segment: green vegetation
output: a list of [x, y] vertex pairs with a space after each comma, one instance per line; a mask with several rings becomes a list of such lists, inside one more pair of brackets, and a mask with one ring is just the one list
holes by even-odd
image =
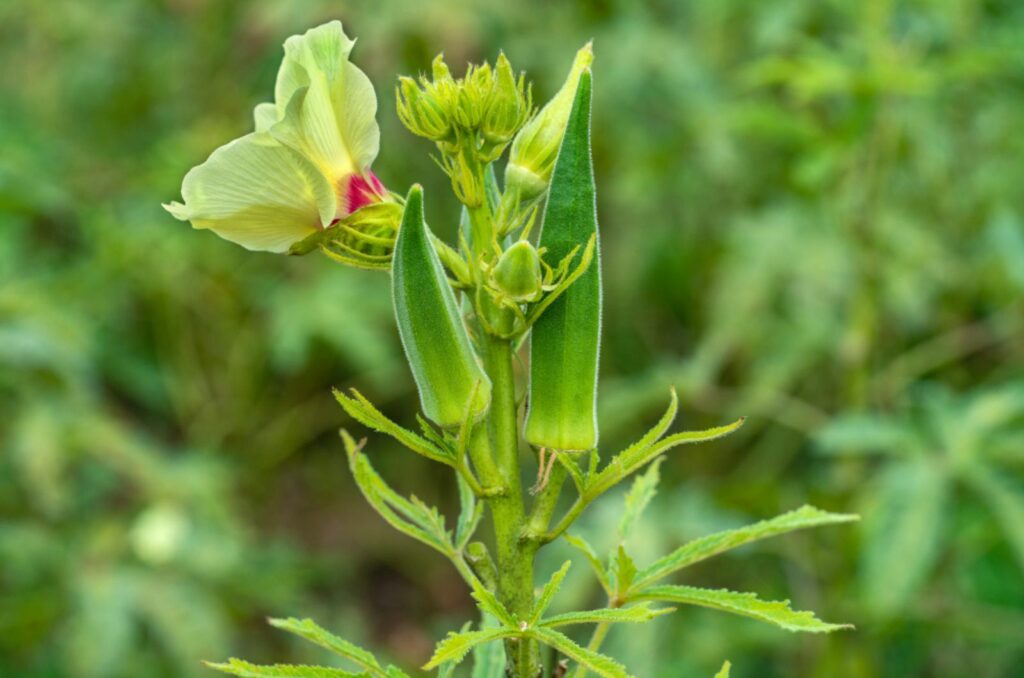
[[[830, 636], [795, 636], [744, 618], [687, 608], [608, 635], [601, 649], [640, 676], [729, 675], [736, 676], [1013, 675], [1024, 656], [1024, 453], [1024, 214], [1024, 102], [1024, 10], [1014, 2], [548, 3], [352, 3], [75, 1], [12, 2], [1, 8], [0, 219], [0, 673], [27, 676], [213, 676], [199, 661], [233, 655], [260, 662], [326, 663], [329, 655], [265, 627], [264, 617], [310, 617], [398, 666], [422, 666], [436, 641], [473, 614], [474, 603], [446, 559], [388, 529], [362, 500], [348, 470], [367, 458], [337, 440], [337, 428], [359, 429], [328, 394], [358, 387], [376, 406], [353, 394], [362, 424], [392, 420], [415, 429], [416, 395], [402, 360], [386, 276], [339, 267], [326, 258], [255, 255], [171, 219], [158, 205], [177, 197], [182, 173], [222, 143], [251, 129], [250, 110], [272, 90], [282, 39], [335, 16], [358, 38], [359, 62], [378, 90], [382, 145], [374, 170], [394, 190], [423, 183], [429, 225], [450, 243], [457, 230], [449, 180], [427, 157], [433, 146], [403, 131], [394, 107], [395, 73], [428, 72], [438, 50], [458, 73], [464, 61], [494, 60], [499, 47], [534, 78], [538, 103], [557, 91], [573, 47], [595, 39], [594, 153], [602, 234], [603, 316], [600, 396], [601, 446], [620, 450], [642, 433], [674, 385], [687, 430], [748, 416], [742, 430], [715, 444], [681, 451], [659, 466], [624, 497], [604, 495], [583, 512], [572, 533], [586, 555], [560, 539], [541, 552], [538, 585], [571, 557], [559, 594], [532, 632], [549, 645], [588, 641], [589, 628], [568, 626], [567, 610], [600, 608], [607, 601], [587, 562], [616, 590], [629, 568], [639, 611], [685, 602], [781, 617], [797, 627], [821, 622], [772, 601], [784, 597], [858, 629]], [[861, 524], [789, 536], [704, 564], [702, 540], [806, 503], [865, 517]], [[451, 516], [461, 495], [448, 469], [372, 434], [373, 469]], [[618, 556], [624, 498], [629, 517], [645, 508]], [[289, 620], [282, 629], [334, 641], [309, 623]], [[692, 563], [684, 575], [655, 583], [653, 575]], [[491, 644], [472, 650], [477, 664], [489, 661]], [[756, 589], [765, 601], [729, 593]]]

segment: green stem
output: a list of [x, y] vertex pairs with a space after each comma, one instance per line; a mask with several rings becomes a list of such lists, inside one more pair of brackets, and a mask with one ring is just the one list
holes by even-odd
[[[498, 579], [498, 595], [504, 605], [520, 619], [528, 619], [533, 607], [533, 556], [536, 548], [519, 538], [526, 519], [521, 489], [518, 446], [517, 413], [511, 347], [509, 342], [483, 334], [481, 340], [484, 366], [492, 383], [492, 400], [487, 423], [487, 435], [496, 471], [506, 492], [489, 500], [495, 535], [495, 550]], [[506, 642], [506, 648], [516, 678], [534, 678], [539, 669], [534, 643], [526, 640]]]

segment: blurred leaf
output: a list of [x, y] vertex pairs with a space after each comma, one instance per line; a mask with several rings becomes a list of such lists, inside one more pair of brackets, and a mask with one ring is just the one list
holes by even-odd
[[276, 628], [295, 634], [343, 658], [351, 661], [370, 675], [388, 678], [395, 674], [404, 675], [394, 667], [389, 666], [385, 672], [373, 654], [323, 629], [310, 619], [286, 618], [288, 619], [270, 619], [269, 623]]
[[366, 673], [354, 673], [340, 669], [323, 667], [278, 664], [269, 666], [261, 666], [233, 658], [226, 663], [206, 663], [208, 667], [225, 673], [246, 678], [367, 678], [372, 674]]
[[949, 483], [945, 469], [933, 458], [917, 458], [893, 463], [886, 468], [878, 482], [863, 526], [864, 542], [862, 554], [861, 584], [867, 602], [874, 611], [884, 614], [894, 614], [904, 606], [923, 584], [939, 554], [947, 518]]
[[659, 458], [644, 473], [635, 479], [631, 488], [626, 496], [624, 508], [619, 527], [619, 541], [624, 541], [630, 533], [633, 525], [638, 519], [655, 495], [660, 478], [659, 473], [659, 467], [664, 458]]

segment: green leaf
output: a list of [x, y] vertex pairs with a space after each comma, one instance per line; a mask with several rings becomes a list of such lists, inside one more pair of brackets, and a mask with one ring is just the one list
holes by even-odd
[[720, 671], [716, 674], [715, 678], [730, 678], [731, 665], [729, 661], [725, 661]]
[[986, 501], [1000, 523], [1009, 544], [1013, 549], [1021, 569], [1024, 570], [1024, 487], [1008, 474], [1000, 473], [987, 465], [977, 464], [968, 471], [968, 480], [981, 496]]
[[854, 521], [858, 519], [856, 515], [831, 513], [806, 505], [798, 509], [755, 524], [702, 537], [692, 541], [640, 571], [634, 589], [640, 589], [670, 574], [708, 558], [756, 541], [798, 530], [819, 526]]
[[462, 661], [470, 650], [481, 644], [512, 637], [520, 635], [520, 630], [501, 626], [500, 628], [461, 632], [449, 632], [446, 638], [438, 644], [432, 657], [422, 668], [427, 671], [449, 661], [456, 665]]
[[598, 437], [596, 405], [601, 309], [600, 249], [597, 239], [596, 198], [590, 147], [591, 75], [586, 69], [581, 75], [567, 126], [555, 164], [539, 238], [539, 246], [546, 248], [548, 258], [559, 261], [575, 248], [595, 238], [596, 254], [592, 263], [536, 320], [530, 335], [530, 369], [528, 407], [524, 436], [533, 445], [561, 450], [587, 450], [596, 446]]
[[418, 389], [423, 410], [427, 417], [444, 428], [458, 427], [465, 417], [466, 404], [473, 398], [472, 411], [478, 415], [485, 411], [490, 401], [491, 385], [474, 352], [452, 290], [433, 245], [423, 215], [422, 189], [415, 185], [408, 194], [402, 224], [396, 241], [392, 271], [392, 286], [395, 314], [403, 346]]
[[559, 454], [555, 456], [557, 460], [568, 473], [572, 479], [577, 491], [582, 494], [585, 488], [586, 481], [578, 463], [575, 458], [569, 455]]
[[644, 447], [634, 444], [611, 459], [607, 465], [594, 477], [588, 483], [587, 494], [592, 497], [600, 495], [623, 479], [678, 445], [707, 442], [727, 436], [742, 427], [745, 418], [741, 418], [733, 423], [700, 431], [680, 432]]
[[460, 551], [464, 549], [475, 532], [483, 516], [483, 504], [477, 502], [474, 494], [469, 485], [461, 475], [456, 474], [460, 504], [460, 512], [457, 520], [455, 532], [455, 548]]
[[334, 396], [347, 414], [369, 428], [390, 436], [410, 450], [435, 461], [451, 466], [455, 466], [455, 460], [450, 451], [393, 422], [380, 412], [360, 393], [355, 388], [351, 390], [351, 396], [345, 394], [338, 389], [334, 389]]
[[853, 628], [849, 625], [825, 623], [816, 618], [812, 612], [792, 610], [789, 606], [789, 601], [762, 601], [755, 594], [675, 585], [662, 585], [644, 589], [633, 596], [632, 600], [654, 600], [700, 606], [748, 617], [761, 621], [773, 624], [789, 631], [818, 633]]
[[615, 556], [611, 562], [611, 578], [614, 583], [614, 590], [617, 596], [621, 597], [629, 590], [635, 579], [638, 570], [633, 559], [628, 554], [623, 545], [620, 544], [615, 552]]
[[563, 634], [553, 629], [541, 626], [532, 628], [528, 631], [527, 635], [553, 648], [589, 671], [605, 678], [632, 678], [623, 665], [606, 656], [580, 646]]
[[657, 492], [657, 486], [660, 480], [659, 467], [664, 458], [658, 458], [645, 473], [636, 477], [630, 490], [625, 499], [625, 504], [619, 527], [619, 541], [624, 541], [631, 531], [634, 523], [640, 516]]
[[[289, 618], [285, 619], [271, 618], [268, 622], [274, 627], [297, 635], [343, 658], [351, 661], [373, 676], [383, 676], [387, 675], [373, 654], [325, 630], [310, 619], [303, 619]], [[389, 672], [398, 671], [393, 667], [389, 667]]]
[[613, 589], [610, 583], [608, 573], [602, 562], [591, 545], [584, 538], [566, 533], [562, 535], [567, 542], [582, 553], [587, 559], [606, 594], [610, 597], [613, 595]]
[[839, 454], [897, 453], [905, 451], [913, 442], [914, 434], [903, 421], [887, 417], [860, 414], [843, 416], [834, 419], [815, 433], [815, 441], [821, 450], [826, 453]]
[[246, 678], [367, 678], [371, 675], [365, 672], [355, 673], [335, 668], [313, 666], [280, 664], [274, 665], [257, 665], [234, 658], [225, 663], [204, 663], [208, 667], [229, 674]]
[[493, 593], [478, 582], [474, 582], [471, 596], [476, 600], [481, 611], [493, 617], [497, 620], [505, 627], [518, 629], [518, 621], [514, 616], [497, 598]]
[[550, 579], [545, 585], [534, 606], [529, 621], [530, 626], [538, 623], [557, 592], [568, 571], [571, 566], [571, 561], [565, 561], [559, 570], [554, 573]]
[[[503, 643], [494, 642], [475, 645], [473, 649], [473, 668], [471, 678], [505, 678], [506, 657]], [[483, 630], [496, 628], [497, 624], [492, 616], [484, 614], [482, 624]]]
[[455, 549], [444, 526], [444, 520], [437, 510], [424, 504], [415, 497], [407, 499], [394, 492], [373, 469], [365, 455], [361, 453], [361, 446], [354, 441], [347, 431], [342, 430], [341, 434], [348, 454], [350, 468], [357, 485], [371, 506], [395, 529], [434, 548], [450, 558], [454, 555]]
[[934, 565], [940, 550], [949, 489], [949, 480], [943, 466], [936, 458], [916, 457], [887, 466], [873, 495], [874, 505], [866, 511], [867, 519], [864, 526], [864, 544], [862, 552], [861, 583], [865, 601], [875, 611], [884, 615], [893, 614], [906, 604], [923, 583]]
[[642, 623], [668, 613], [673, 612], [676, 608], [664, 608], [658, 609], [652, 608], [647, 602], [643, 604], [619, 608], [605, 608], [587, 611], [579, 611], [566, 613], [549, 617], [541, 621], [540, 625], [546, 627], [557, 627], [566, 625], [596, 623]]

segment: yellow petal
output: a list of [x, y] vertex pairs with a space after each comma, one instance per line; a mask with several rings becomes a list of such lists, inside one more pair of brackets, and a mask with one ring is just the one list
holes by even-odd
[[331, 223], [337, 208], [333, 184], [302, 156], [263, 133], [252, 133], [215, 150], [206, 162], [192, 169], [185, 177], [182, 188], [184, 203], [172, 203], [164, 207], [178, 219], [190, 221], [195, 228], [212, 230], [222, 237], [251, 250], [283, 252], [296, 242]]

